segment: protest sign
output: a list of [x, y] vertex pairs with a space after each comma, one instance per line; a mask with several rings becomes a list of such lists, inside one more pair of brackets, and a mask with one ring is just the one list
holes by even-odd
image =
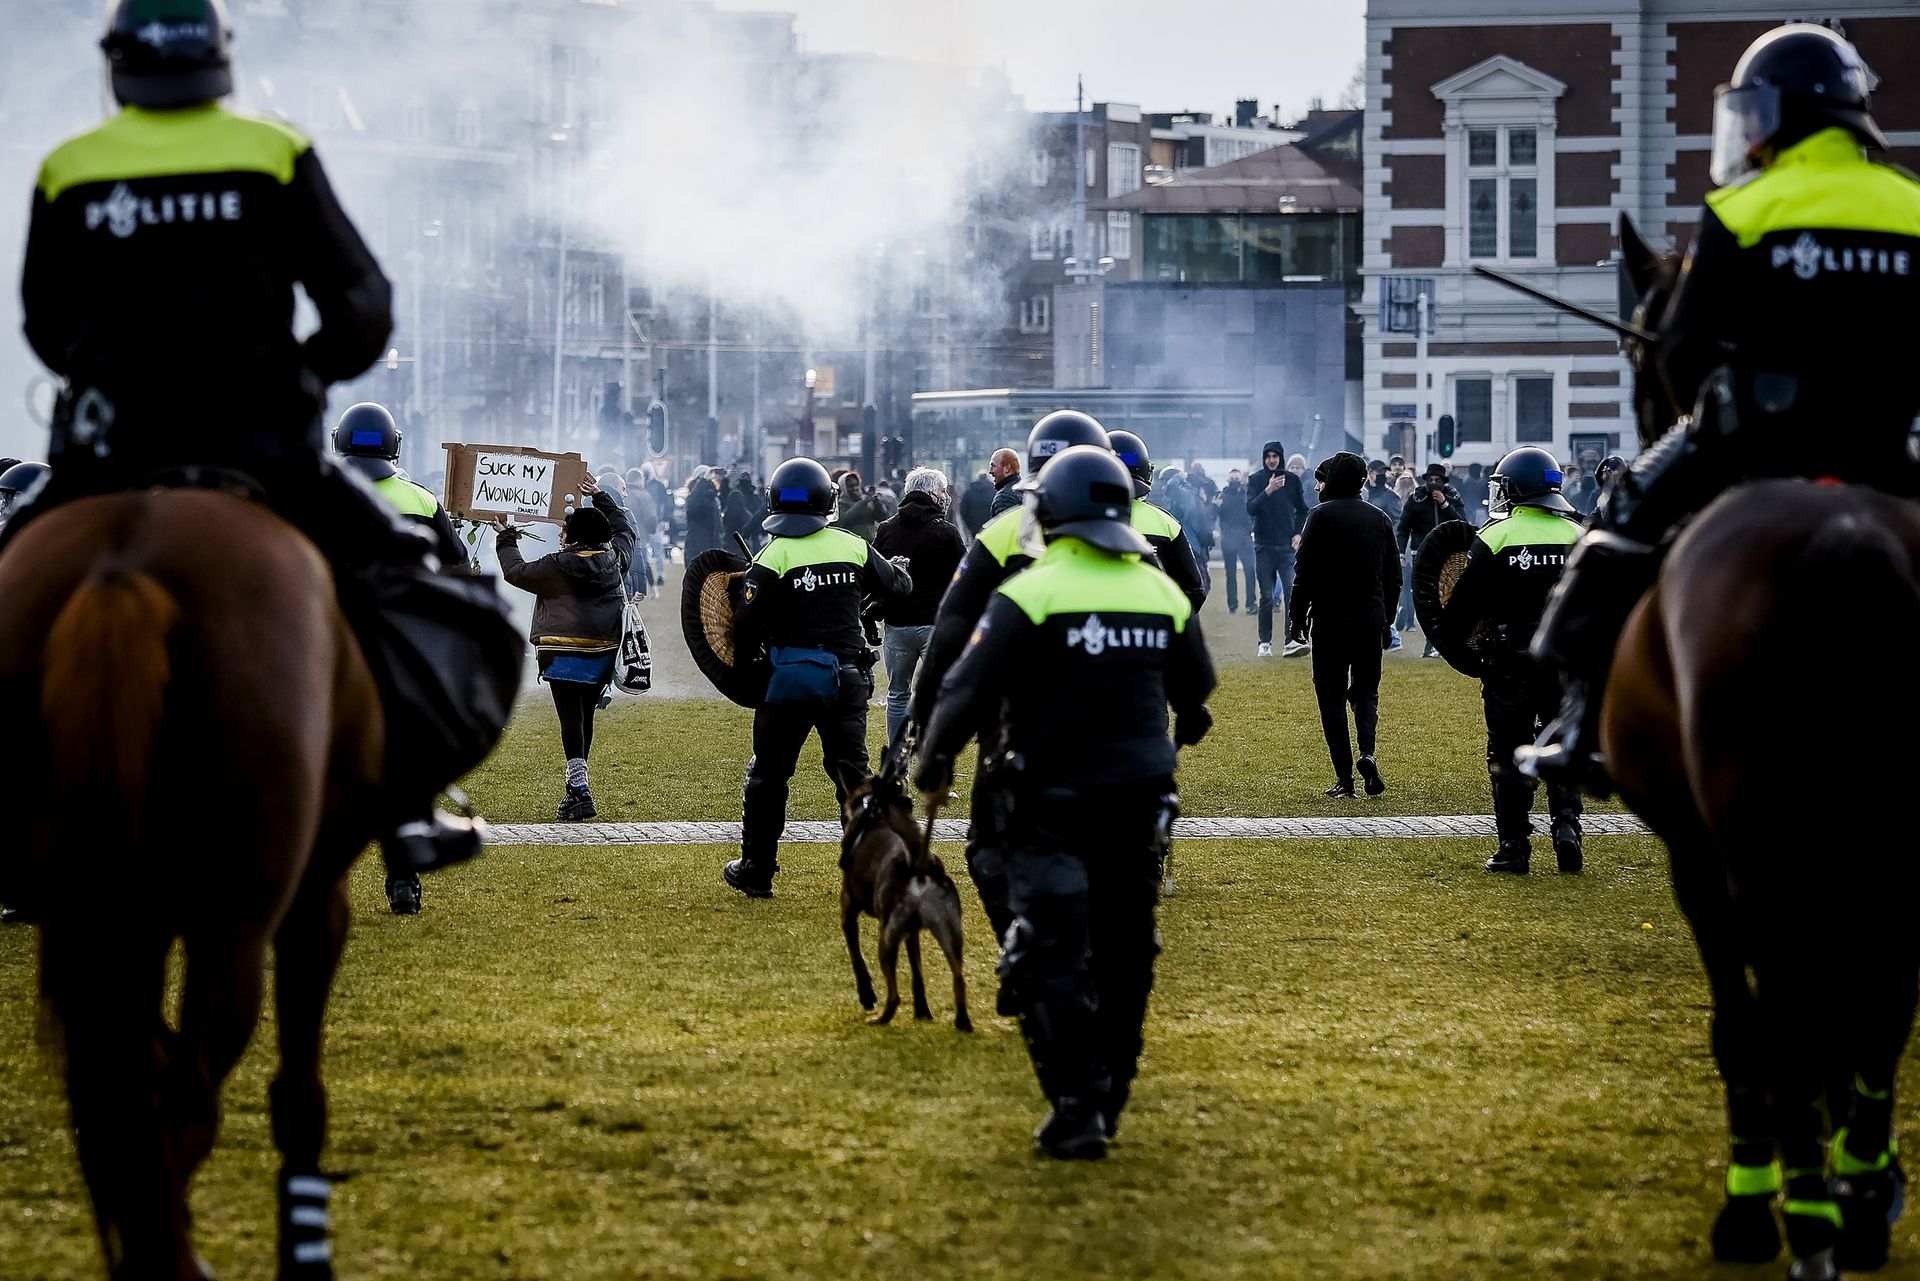
[[568, 512], [580, 503], [579, 486], [588, 471], [580, 454], [554, 454], [523, 447], [447, 443], [443, 447], [447, 452], [446, 491], [441, 500], [451, 514], [481, 521], [501, 517], [516, 520], [563, 522]]

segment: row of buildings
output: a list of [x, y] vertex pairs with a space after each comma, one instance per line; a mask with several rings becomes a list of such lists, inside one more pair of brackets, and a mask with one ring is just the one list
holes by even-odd
[[[1426, 454], [1440, 414], [1458, 424], [1460, 459], [1489, 462], [1520, 442], [1591, 456], [1635, 447], [1626, 364], [1612, 335], [1474, 276], [1484, 264], [1603, 311], [1621, 306], [1615, 229], [1629, 217], [1655, 245], [1683, 249], [1705, 187], [1711, 95], [1751, 38], [1781, 19], [1813, 19], [1839, 26], [1887, 76], [1875, 106], [1903, 162], [1920, 160], [1920, 21], [1910, 0], [1857, 0], [1820, 9], [1718, 0], [1369, 0], [1363, 105], [1290, 120], [1243, 100], [1229, 119], [1099, 100], [1072, 112], [1027, 113], [999, 74], [803, 49], [790, 15], [724, 11], [690, 0], [234, 0], [241, 104], [292, 118], [314, 135], [342, 194], [396, 283], [397, 333], [387, 359], [345, 393], [392, 403], [410, 428], [407, 465], [428, 476], [445, 440], [535, 443], [629, 464], [652, 458], [679, 476], [698, 463], [749, 460], [757, 471], [794, 449], [887, 469], [922, 460], [969, 468], [1044, 412], [1070, 401], [1144, 433], [1160, 455], [1241, 463], [1267, 438], [1318, 457], [1341, 447]], [[92, 0], [47, 5], [51, 43], [14, 53], [2, 159], [81, 125], [99, 96]], [[778, 218], [713, 230], [665, 215], [714, 186], [748, 206], [771, 195]], [[889, 209], [896, 193], [919, 189], [933, 209]]]

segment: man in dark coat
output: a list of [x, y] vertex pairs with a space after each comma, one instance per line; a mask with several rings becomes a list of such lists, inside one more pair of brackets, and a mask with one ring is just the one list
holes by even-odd
[[[1271, 656], [1272, 618], [1277, 595], [1292, 596], [1295, 579], [1295, 554], [1309, 509], [1300, 479], [1284, 468], [1284, 444], [1276, 439], [1265, 443], [1262, 453], [1263, 469], [1254, 473], [1248, 483], [1246, 506], [1251, 522], [1260, 595], [1257, 656]], [[1289, 656], [1301, 652], [1306, 646], [1289, 641], [1284, 652]]]
[[[1422, 543], [1437, 525], [1445, 521], [1466, 520], [1466, 506], [1458, 490], [1448, 482], [1445, 465], [1433, 462], [1427, 468], [1413, 495], [1405, 501], [1397, 526], [1397, 540], [1405, 565], [1409, 568]], [[1430, 643], [1424, 647], [1423, 657], [1434, 657], [1436, 652]]]
[[[1400, 594], [1401, 569], [1392, 525], [1381, 511], [1363, 499], [1366, 465], [1358, 455], [1342, 451], [1325, 460], [1315, 472], [1321, 501], [1308, 516], [1300, 542], [1294, 591], [1289, 595], [1289, 637], [1304, 643], [1311, 633], [1314, 688], [1336, 780], [1328, 797], [1354, 797], [1353, 769], [1357, 765], [1369, 797], [1385, 791], [1374, 757], [1383, 650], [1392, 642], [1387, 613]], [[1360, 756], [1355, 762], [1345, 713], [1351, 703]]]
[[736, 547], [735, 536], [745, 537], [752, 528], [755, 508], [750, 477], [743, 475], [735, 481], [725, 496], [722, 507], [724, 536], [723, 545], [730, 549]]
[[685, 560], [688, 564], [701, 553], [720, 545], [721, 521], [720, 499], [716, 484], [708, 475], [703, 474], [689, 483], [685, 503], [686, 523], [684, 549]]
[[883, 653], [888, 683], [886, 723], [889, 743], [908, 716], [914, 672], [930, 641], [940, 602], [967, 547], [947, 516], [948, 498], [944, 474], [930, 468], [916, 468], [905, 479], [905, 494], [895, 515], [878, 526], [873, 543], [874, 550], [887, 559], [905, 557], [913, 588], [905, 597], [888, 597], [881, 604], [881, 616], [886, 626]]
[[1021, 463], [1019, 454], [1011, 448], [1003, 448], [996, 451], [990, 460], [989, 475], [995, 490], [990, 506], [990, 517], [1019, 506], [1021, 499], [1016, 489], [1021, 477]]
[[995, 487], [987, 472], [982, 471], [966, 488], [959, 504], [959, 513], [967, 534], [976, 534], [991, 516], [991, 506], [996, 493]]
[[1257, 607], [1256, 560], [1252, 540], [1252, 519], [1248, 512], [1245, 478], [1239, 470], [1228, 472], [1227, 483], [1214, 500], [1218, 523], [1219, 543], [1223, 557], [1228, 614], [1238, 613], [1238, 578], [1244, 574], [1247, 609], [1250, 614]]

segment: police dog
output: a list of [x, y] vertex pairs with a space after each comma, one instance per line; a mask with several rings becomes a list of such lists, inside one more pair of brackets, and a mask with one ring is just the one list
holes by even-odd
[[946, 956], [953, 978], [956, 1029], [970, 1033], [962, 955], [961, 905], [957, 887], [929, 846], [929, 833], [915, 824], [912, 803], [899, 773], [884, 766], [881, 775], [870, 775], [844, 764], [841, 920], [862, 1007], [872, 1011], [877, 1000], [859, 940], [862, 912], [879, 921], [879, 953], [888, 986], [885, 1006], [872, 1022], [887, 1025], [898, 1010], [897, 958], [904, 941], [910, 964], [914, 1018], [931, 1019], [921, 965], [920, 932], [930, 932]]

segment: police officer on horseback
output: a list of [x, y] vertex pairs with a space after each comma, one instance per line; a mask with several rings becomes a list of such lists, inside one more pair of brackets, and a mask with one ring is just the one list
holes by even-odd
[[1532, 649], [1567, 676], [1566, 700], [1536, 747], [1521, 750], [1522, 767], [1534, 775], [1604, 786], [1597, 755], [1597, 722], [1613, 649], [1630, 609], [1654, 580], [1664, 546], [1678, 525], [1730, 485], [1754, 475], [1825, 477], [1911, 492], [1914, 487], [1908, 437], [1920, 407], [1920, 381], [1912, 377], [1912, 354], [1920, 345], [1920, 180], [1873, 157], [1889, 145], [1869, 112], [1874, 76], [1851, 44], [1825, 27], [1794, 23], [1767, 32], [1752, 44], [1716, 95], [1711, 194], [1648, 357], [1678, 406], [1695, 410], [1617, 477], [1557, 589]]
[[[1487, 732], [1487, 756], [1499, 846], [1486, 865], [1487, 872], [1525, 874], [1530, 868], [1532, 803], [1538, 782], [1520, 773], [1514, 763], [1514, 750], [1531, 741], [1558, 703], [1558, 689], [1550, 674], [1526, 650], [1580, 531], [1577, 509], [1561, 492], [1564, 475], [1557, 460], [1545, 449], [1524, 446], [1503, 457], [1490, 476], [1492, 520], [1475, 533], [1464, 571], [1446, 601], [1446, 627], [1456, 635], [1470, 636], [1481, 653], [1482, 692]], [[1580, 790], [1561, 780], [1548, 782], [1552, 842], [1560, 872], [1577, 873], [1583, 868]]]
[[[450, 630], [489, 650], [488, 685], [495, 694], [518, 680], [520, 645], [496, 593], [479, 585], [435, 584], [430, 540], [398, 523], [373, 490], [325, 455], [321, 416], [327, 385], [361, 374], [384, 349], [391, 328], [390, 285], [342, 209], [309, 140], [289, 125], [232, 111], [218, 101], [232, 92], [231, 36], [223, 0], [117, 0], [103, 44], [119, 114], [56, 147], [43, 164], [34, 196], [22, 278], [25, 334], [39, 358], [64, 380], [50, 435], [51, 478], [0, 535], [0, 545], [65, 501], [163, 482], [253, 491], [312, 540], [332, 564], [344, 611], [381, 686], [388, 732], [385, 824], [392, 842], [421, 871], [478, 854], [478, 828], [431, 810], [435, 791], [489, 748], [501, 725], [453, 727], [477, 702], [464, 696], [431, 724], [449, 733], [429, 740], [419, 675], [458, 666], [476, 651], [430, 656], [403, 676], [380, 642], [387, 612], [431, 595], [461, 616]], [[294, 335], [295, 285], [314, 303], [320, 326], [302, 341]], [[511, 692], [484, 700], [502, 724]], [[439, 755], [413, 749], [409, 735], [448, 751]], [[453, 678], [471, 696], [480, 686]]]
[[872, 656], [861, 626], [862, 597], [869, 595], [905, 596], [913, 589], [903, 558], [890, 562], [856, 534], [828, 525], [835, 508], [836, 489], [825, 468], [812, 459], [798, 458], [781, 463], [768, 480], [769, 515], [761, 523], [772, 537], [747, 569], [733, 623], [736, 650], [750, 653], [765, 644], [772, 670], [763, 704], [754, 712], [753, 751], [745, 779], [741, 855], [723, 867], [725, 883], [751, 898], [770, 898], [792, 774], [810, 729], [820, 733], [823, 758], [839, 799], [844, 799], [844, 765], [868, 772], [867, 709], [873, 693]]
[[934, 806], [952, 781], [954, 759], [969, 738], [989, 726], [1004, 726], [998, 781], [1005, 794], [1005, 847], [1013, 922], [1004, 939], [1002, 1001], [1018, 1013], [1037, 1076], [1053, 1110], [1035, 1136], [1041, 1151], [1058, 1158], [1101, 1158], [1131, 1090], [1159, 943], [1154, 919], [1165, 834], [1173, 813], [1176, 748], [1199, 741], [1211, 723], [1205, 704], [1216, 677], [1193, 609], [1173, 580], [1144, 560], [1151, 547], [1130, 521], [1132, 489], [1127, 471], [1108, 449], [1081, 445], [1059, 454], [1026, 483], [1028, 504], [1046, 542], [1040, 559], [996, 588], [959, 661], [946, 674], [922, 743], [916, 784]]

